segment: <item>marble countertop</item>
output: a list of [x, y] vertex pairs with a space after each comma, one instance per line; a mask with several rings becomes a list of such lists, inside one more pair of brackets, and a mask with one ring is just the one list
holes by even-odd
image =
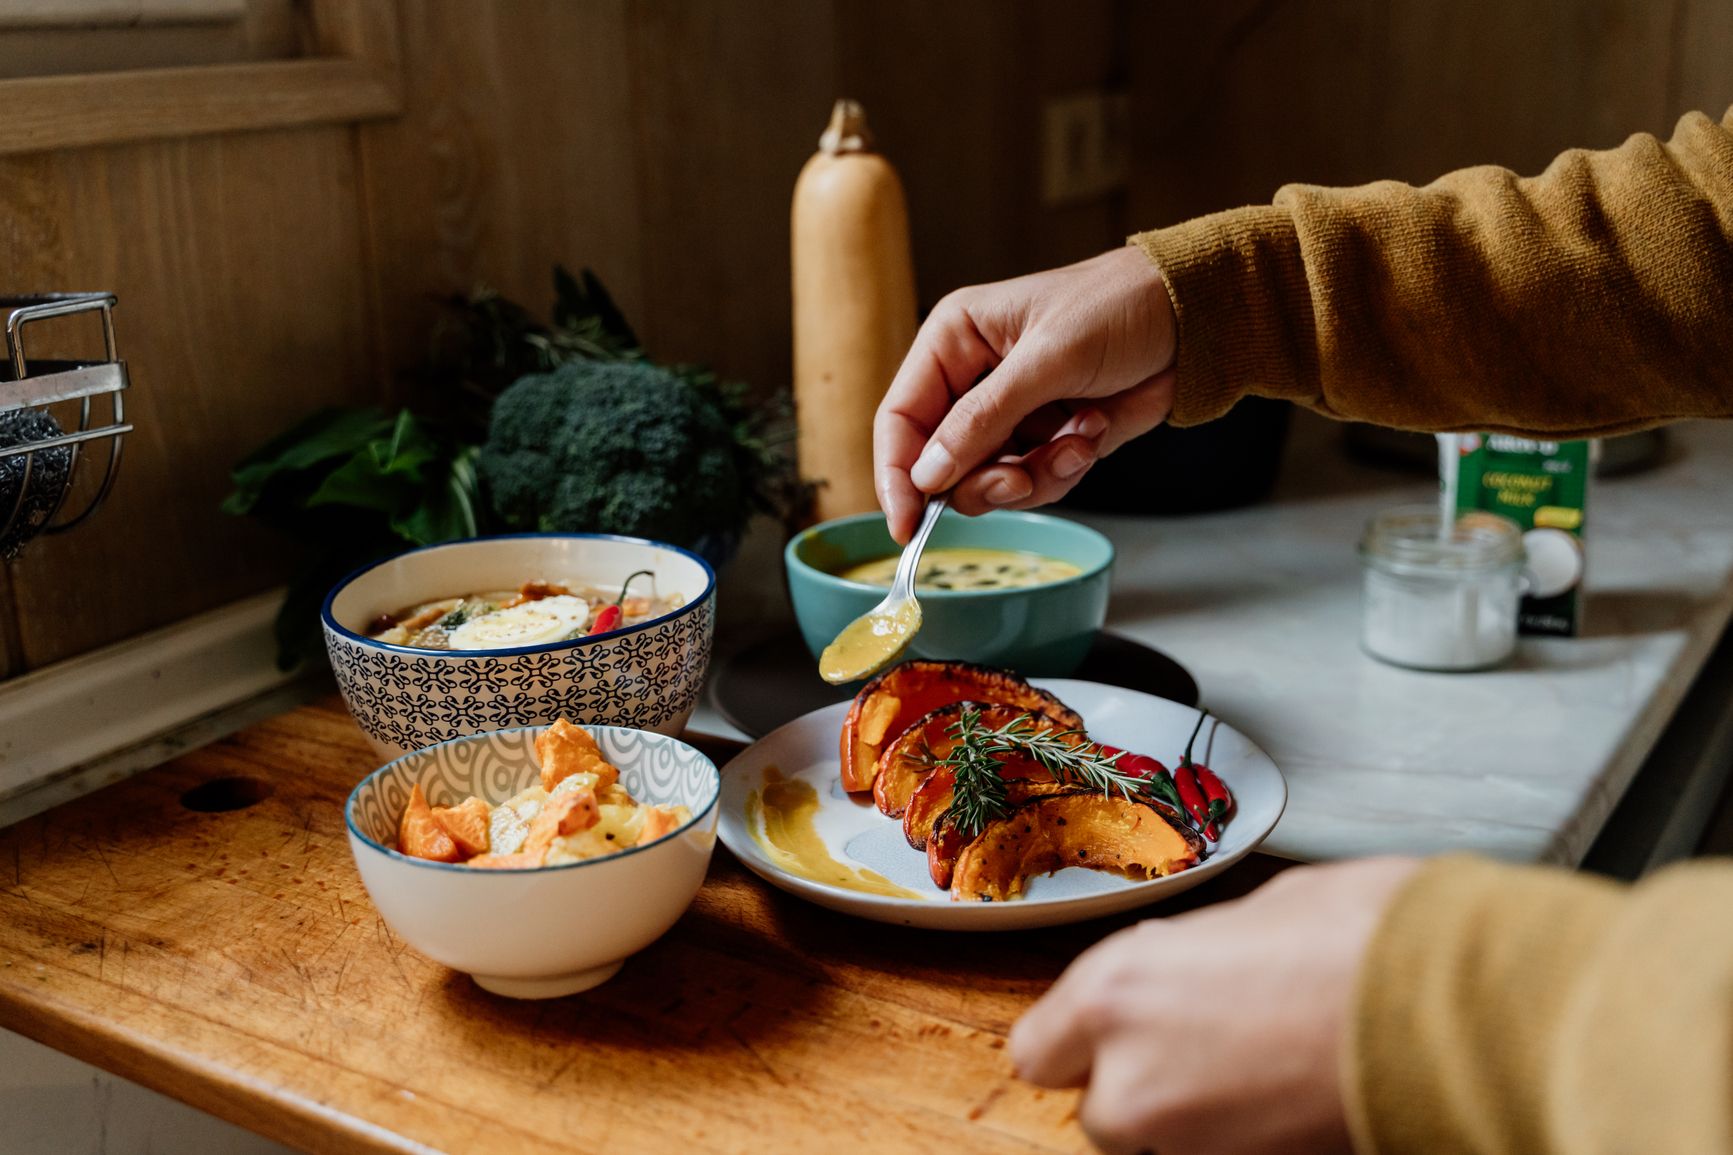
[[[1427, 674], [1386, 666], [1360, 651], [1358, 534], [1369, 515], [1392, 504], [1430, 500], [1436, 487], [1423, 479], [1354, 464], [1343, 455], [1339, 426], [1301, 414], [1274, 501], [1246, 510], [1178, 518], [1080, 517], [1113, 537], [1119, 551], [1108, 626], [1169, 653], [1194, 673], [1206, 705], [1264, 746], [1289, 779], [1290, 804], [1265, 849], [1308, 861], [1389, 852], [1477, 851], [1511, 860], [1574, 864], [1582, 858], [1714, 647], [1733, 607], [1733, 424], [1679, 426], [1666, 463], [1640, 475], [1597, 482], [1589, 497], [1586, 634], [1578, 639], [1525, 639], [1504, 668], [1471, 674]], [[697, 729], [728, 732], [708, 708], [693, 722]]]

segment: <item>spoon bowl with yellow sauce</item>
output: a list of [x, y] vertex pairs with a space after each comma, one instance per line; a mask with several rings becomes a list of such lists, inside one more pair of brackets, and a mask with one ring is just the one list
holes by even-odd
[[[901, 556], [880, 515], [868, 514], [822, 523], [797, 535], [785, 550], [785, 565], [794, 612], [804, 641], [816, 659], [835, 641], [860, 650], [860, 657], [832, 653], [845, 683], [865, 677], [870, 669], [902, 657], [968, 660], [1036, 675], [1063, 676], [1077, 669], [1104, 622], [1114, 547], [1102, 534], [1063, 517], [1003, 510], [972, 519], [948, 511], [936, 519], [930, 539], [915, 565], [909, 592], [917, 599], [902, 620], [883, 606]], [[839, 638], [845, 628], [875, 610], [881, 610], [847, 638]]]
[[922, 611], [915, 594], [916, 575], [924, 548], [947, 505], [946, 495], [929, 498], [917, 528], [896, 561], [888, 592], [880, 603], [838, 632], [837, 636], [819, 655], [819, 675], [830, 684], [843, 684], [867, 678], [894, 662], [912, 641], [922, 625]]

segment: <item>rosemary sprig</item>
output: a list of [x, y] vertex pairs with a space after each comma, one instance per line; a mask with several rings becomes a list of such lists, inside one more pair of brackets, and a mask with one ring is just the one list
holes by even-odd
[[1082, 787], [1109, 796], [1117, 792], [1129, 801], [1164, 801], [1183, 817], [1184, 809], [1173, 782], [1165, 774], [1146, 777], [1118, 769], [1119, 753], [1110, 755], [1081, 731], [1045, 729], [1033, 714], [1023, 714], [996, 728], [982, 726], [978, 709], [965, 708], [948, 731], [955, 745], [937, 764], [951, 770], [954, 780], [952, 804], [947, 814], [966, 838], [979, 833], [986, 824], [1009, 813], [1006, 786], [998, 765], [1009, 758], [1025, 757], [1045, 769], [1057, 783]]
[[946, 757], [937, 761], [936, 766], [949, 769], [954, 781], [952, 802], [946, 813], [965, 837], [972, 838], [990, 822], [1010, 813], [1006, 785], [998, 770], [999, 759], [996, 748], [986, 737], [991, 731], [981, 725], [980, 710], [966, 705], [947, 732], [955, 742]]

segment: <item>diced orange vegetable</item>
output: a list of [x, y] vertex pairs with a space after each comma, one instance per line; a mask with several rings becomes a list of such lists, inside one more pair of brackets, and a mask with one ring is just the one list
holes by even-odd
[[451, 838], [466, 858], [487, 853], [490, 845], [490, 809], [486, 801], [472, 795], [456, 807], [433, 807], [432, 816]]
[[436, 819], [420, 784], [416, 783], [412, 788], [411, 795], [400, 822], [399, 848], [403, 854], [435, 861], [448, 862], [460, 861], [463, 857], [456, 843]]
[[680, 824], [678, 814], [656, 807], [645, 807], [644, 817], [637, 844], [642, 845], [655, 841], [673, 832]]
[[593, 737], [585, 730], [561, 718], [545, 729], [537, 738], [535, 744], [541, 767], [541, 781], [543, 788], [551, 792], [560, 782], [574, 774], [584, 772], [597, 774], [596, 790], [604, 789], [618, 780], [618, 771], [606, 761]]
[[555, 837], [573, 834], [594, 826], [599, 819], [599, 811], [594, 792], [587, 789], [577, 789], [550, 799], [531, 822], [521, 852], [543, 858]]

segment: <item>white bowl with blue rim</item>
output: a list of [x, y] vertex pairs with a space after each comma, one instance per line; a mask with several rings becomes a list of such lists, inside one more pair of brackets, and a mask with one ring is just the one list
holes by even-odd
[[[331, 664], [347, 707], [383, 761], [456, 737], [519, 726], [544, 725], [562, 717], [581, 725], [616, 725], [675, 735], [684, 729], [700, 693], [710, 657], [715, 605], [715, 574], [707, 562], [688, 550], [644, 539], [594, 534], [520, 534], [471, 539], [417, 549], [361, 569], [335, 586], [324, 603], [322, 625]], [[533, 579], [616, 588], [629, 574], [650, 570], [658, 596], [680, 593], [680, 608], [648, 621], [591, 637], [505, 650], [428, 650], [384, 643], [365, 636], [369, 622], [403, 607], [487, 590], [514, 589]]]
[[432, 805], [452, 805], [472, 794], [497, 805], [540, 780], [534, 742], [541, 726], [467, 736], [412, 752], [375, 771], [354, 788], [344, 809], [349, 843], [367, 893], [391, 930], [422, 955], [469, 975], [485, 990], [512, 998], [551, 998], [584, 991], [612, 977], [630, 955], [646, 948], [676, 923], [702, 885], [716, 840], [720, 778], [715, 764], [698, 750], [667, 736], [622, 727], [586, 726], [634, 799], [649, 806], [686, 806], [692, 818], [673, 833], [646, 845], [575, 863], [520, 869], [488, 870], [418, 859], [396, 851], [398, 827], [413, 786], [419, 782]]

